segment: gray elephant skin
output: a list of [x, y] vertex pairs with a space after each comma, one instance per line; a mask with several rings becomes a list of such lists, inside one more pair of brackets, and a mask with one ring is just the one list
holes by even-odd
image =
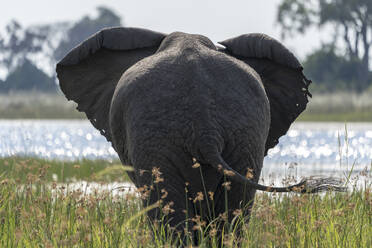
[[[264, 157], [269, 149], [277, 145], [279, 137], [286, 133], [291, 124], [306, 107], [309, 95], [308, 88], [310, 81], [305, 78], [302, 66], [292, 53], [277, 41], [264, 34], [246, 34], [222, 42], [217, 47], [206, 36], [176, 32], [168, 35], [144, 29], [116, 27], [102, 30], [79, 45], [57, 64], [57, 72], [61, 89], [68, 99], [77, 102], [78, 110], [84, 112], [91, 122], [112, 145], [123, 164], [132, 166], [134, 170], [128, 173], [135, 186], [142, 189], [147, 186], [154, 186], [144, 204], [150, 205], [162, 200], [162, 205], [173, 209], [168, 213], [167, 224], [182, 232], [186, 224], [192, 229], [193, 222], [189, 220], [198, 215], [216, 217], [225, 212], [228, 205], [228, 222], [232, 221], [234, 209], [243, 209], [244, 216], [248, 216], [257, 189], [269, 191], [291, 191], [300, 186], [306, 186], [305, 182], [289, 187], [279, 188], [268, 187], [258, 184]], [[150, 220], [160, 219], [161, 207], [149, 211]], [[195, 199], [199, 199], [198, 208], [192, 207]], [[201, 166], [195, 167], [195, 159]], [[252, 177], [246, 178], [247, 172]]]

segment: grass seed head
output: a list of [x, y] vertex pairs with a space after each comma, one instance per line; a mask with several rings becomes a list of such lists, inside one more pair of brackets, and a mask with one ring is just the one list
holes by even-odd
[[198, 201], [203, 201], [204, 200], [204, 196], [202, 192], [198, 192], [196, 196], [193, 201], [195, 203]]
[[219, 218], [224, 221], [226, 222], [228, 220], [228, 216], [227, 212], [226, 212], [219, 214]]
[[194, 168], [199, 168], [200, 167], [200, 163], [194, 163], [192, 166], [192, 168], [196, 169]]
[[229, 181], [225, 181], [227, 182], [222, 183], [222, 185], [226, 190], [230, 190], [231, 188], [231, 182]]
[[203, 221], [201, 218], [201, 216], [197, 215], [195, 217], [191, 219], [195, 224], [194, 225], [192, 229], [195, 230], [200, 230], [200, 232], [205, 225], [206, 227], [206, 221]]
[[168, 195], [168, 193], [165, 189], [161, 189], [161, 193], [162, 193], [161, 199], [165, 199]]
[[215, 200], [214, 199], [214, 192], [210, 191], [209, 190], [208, 194], [211, 201]]
[[160, 173], [160, 168], [158, 167], [153, 167], [152, 170], [152, 175], [156, 177], [160, 177], [162, 173], [161, 171]]
[[161, 177], [162, 173], [161, 171], [160, 173], [160, 168], [156, 167], [153, 167], [152, 170], [152, 174], [155, 178], [154, 183], [158, 184], [159, 183], [164, 182], [164, 178]]
[[176, 211], [173, 209], [172, 210], [172, 206], [174, 205], [174, 202], [170, 202], [165, 205], [164, 206], [162, 209], [163, 214], [167, 215]]
[[233, 171], [229, 170], [226, 170], [226, 169], [222, 172], [224, 172], [224, 175], [232, 177], [236, 175], [235, 174]]
[[235, 216], [239, 216], [242, 215], [242, 210], [240, 209], [236, 209], [233, 211], [233, 215]]
[[1, 181], [0, 184], [3, 185], [7, 185], [9, 181], [8, 179], [5, 179]]
[[253, 179], [254, 178], [253, 169], [252, 168], [248, 168], [247, 170], [246, 177], [248, 179]]

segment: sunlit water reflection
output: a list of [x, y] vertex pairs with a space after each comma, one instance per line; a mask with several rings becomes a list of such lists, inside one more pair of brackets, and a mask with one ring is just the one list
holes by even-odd
[[[366, 168], [370, 169], [372, 158], [372, 123], [348, 123], [346, 131], [343, 123], [295, 123], [286, 135], [280, 139], [280, 143], [270, 151], [264, 162], [263, 175], [262, 179], [273, 181], [289, 174], [293, 175], [297, 178], [311, 174], [324, 175], [342, 176], [353, 167], [354, 175]], [[84, 158], [94, 159], [98, 158], [107, 159], [118, 159], [117, 155], [111, 146], [89, 122], [84, 120], [0, 120], [0, 157], [6, 157], [15, 155], [70, 160]]]
[[31, 156], [45, 158], [67, 159], [71, 160], [81, 158], [86, 158], [93, 159], [97, 158], [110, 159], [117, 158], [117, 154], [111, 146], [105, 139], [88, 121], [76, 120], [2, 120], [0, 123], [0, 157], [17, 155], [22, 156]]

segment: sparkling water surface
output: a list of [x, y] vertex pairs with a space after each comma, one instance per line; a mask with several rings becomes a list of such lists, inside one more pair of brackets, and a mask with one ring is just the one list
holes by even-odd
[[[297, 177], [311, 173], [334, 175], [344, 174], [352, 169], [355, 174], [371, 167], [372, 159], [372, 123], [351, 123], [346, 125], [342, 123], [317, 123], [299, 122], [292, 125], [287, 134], [281, 138], [279, 143], [275, 148], [271, 149], [264, 161], [263, 178], [283, 176], [284, 174], [291, 173]], [[29, 156], [52, 159], [71, 160], [84, 158], [93, 159], [117, 159], [118, 157], [111, 145], [87, 120], [0, 120], [0, 157], [16, 156]]]

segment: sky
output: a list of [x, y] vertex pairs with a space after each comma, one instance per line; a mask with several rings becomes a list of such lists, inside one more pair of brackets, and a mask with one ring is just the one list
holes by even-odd
[[177, 31], [202, 34], [208, 37], [214, 42], [222, 41], [226, 39], [246, 33], [256, 32], [265, 33], [281, 41], [301, 59], [318, 47], [328, 37], [324, 34], [313, 30], [305, 36], [298, 36], [281, 40], [279, 26], [275, 24], [276, 12], [280, 0], [234, 0], [230, 1], [214, 0], [186, 0], [182, 1], [176, 0], [135, 0], [131, 1], [123, 0], [63, 0], [59, 1], [45, 0], [3, 0], [0, 12], [0, 28], [4, 28], [9, 21], [15, 19], [25, 26], [62, 21], [77, 21], [84, 15], [94, 15], [96, 7], [102, 5], [110, 8], [122, 17], [125, 26], [142, 27], [166, 33]]

